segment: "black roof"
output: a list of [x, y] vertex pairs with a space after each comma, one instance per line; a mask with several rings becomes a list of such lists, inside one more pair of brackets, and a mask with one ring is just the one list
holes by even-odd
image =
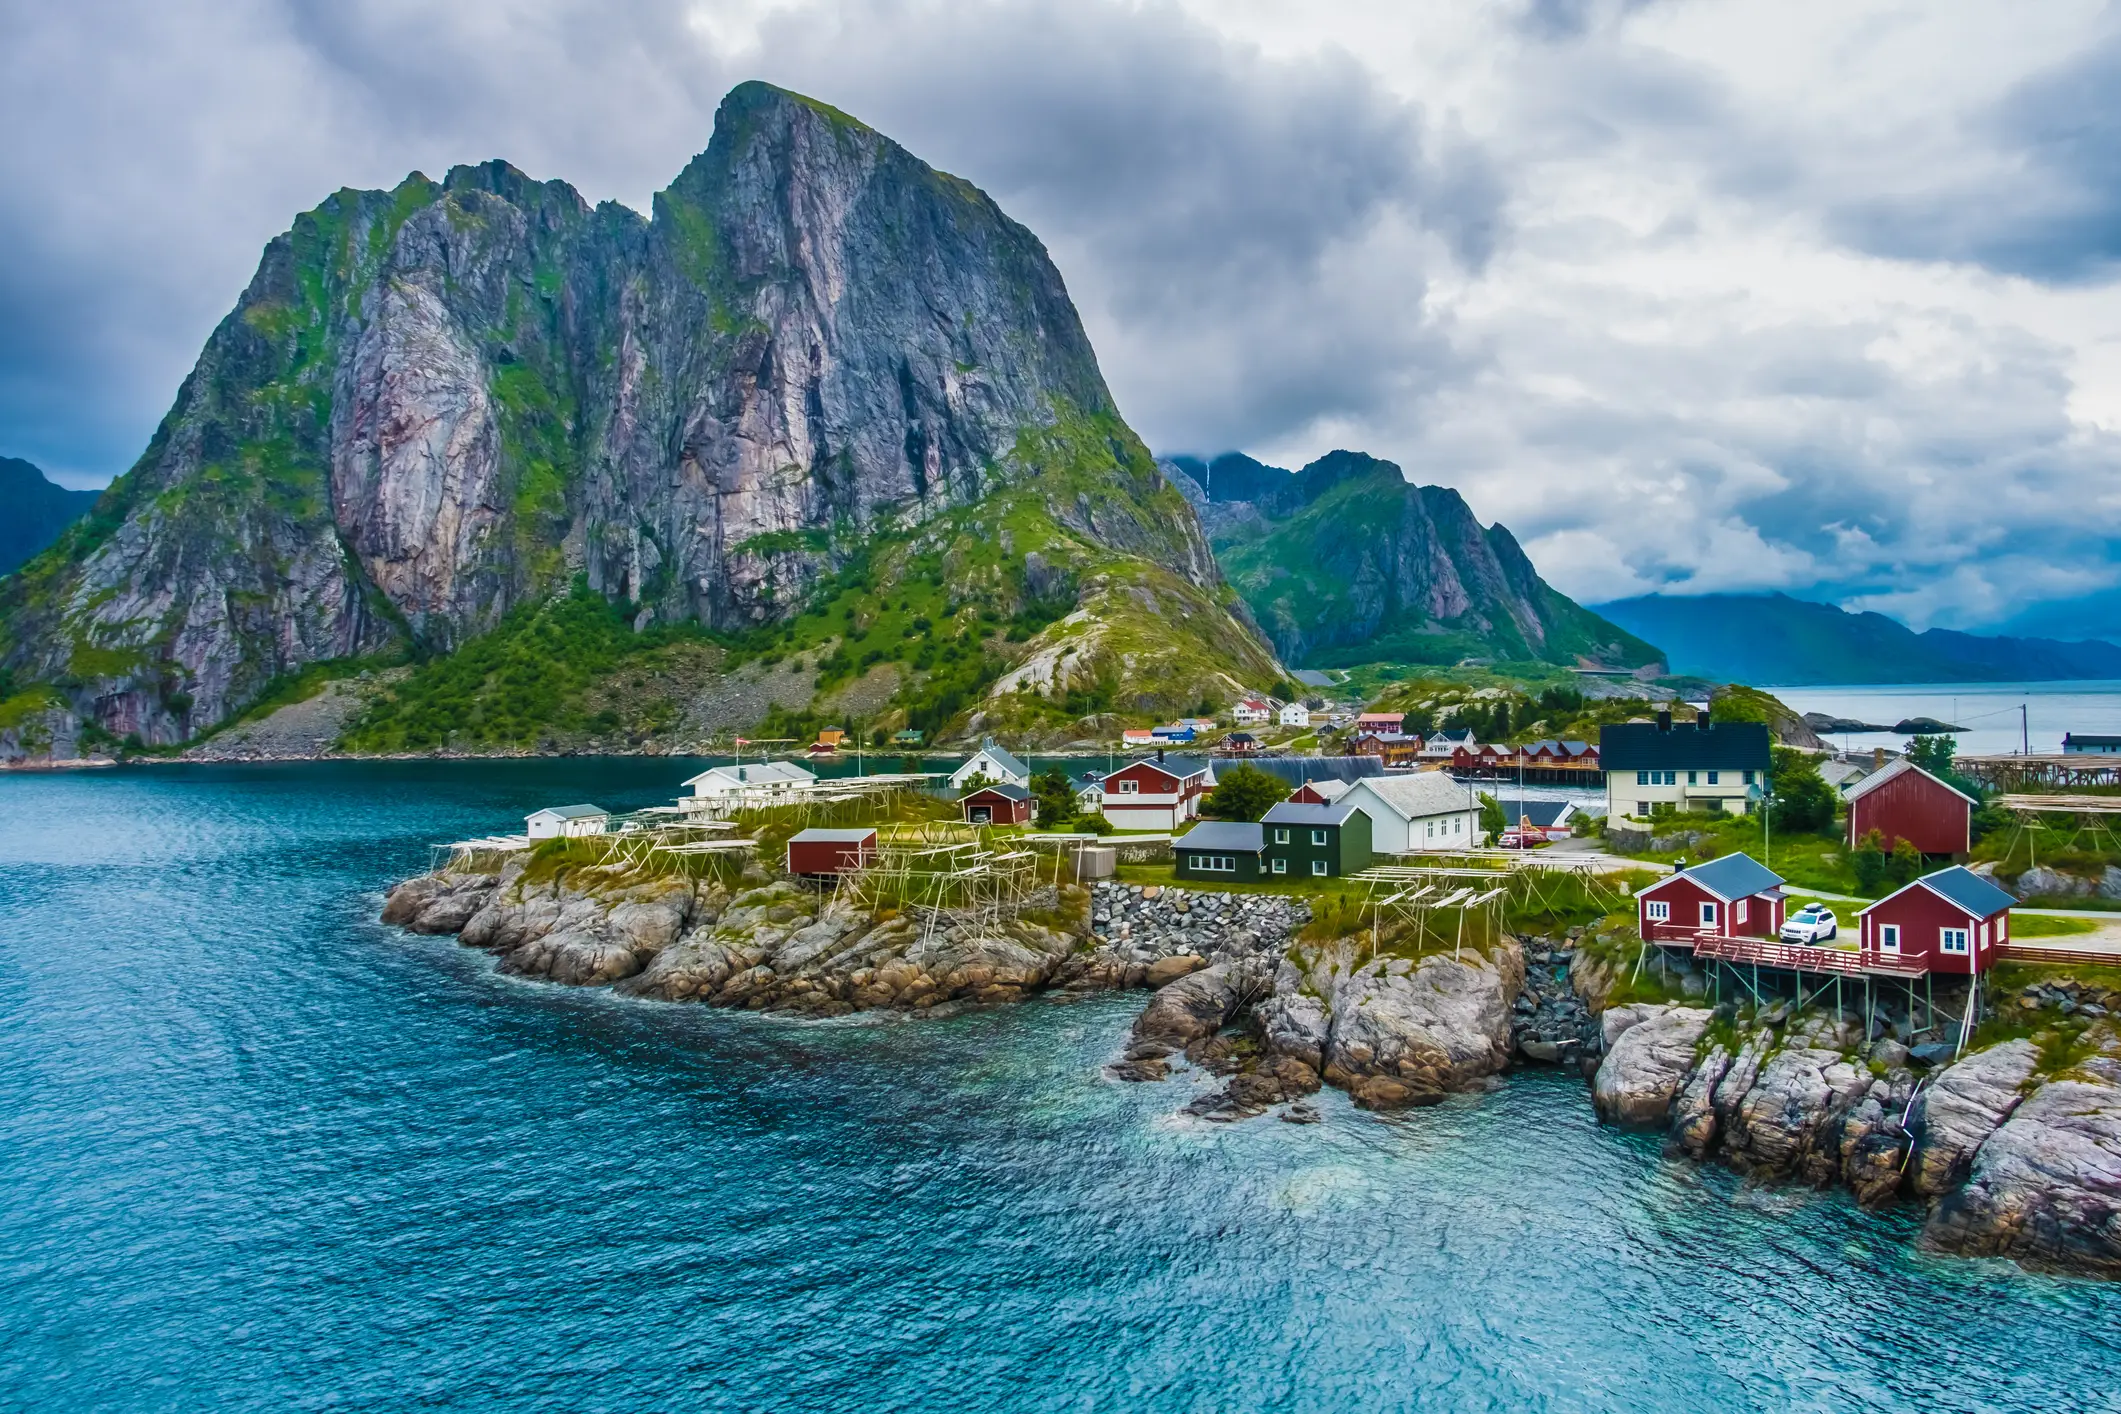
[[1627, 723], [1604, 726], [1600, 734], [1600, 763], [1607, 772], [1653, 769], [1749, 769], [1765, 771], [1771, 768], [1771, 738], [1767, 725], [1758, 723], [1727, 722], [1701, 726], [1690, 724]]
[[1174, 849], [1196, 850], [1241, 851], [1257, 854], [1264, 850], [1264, 827], [1257, 823], [1243, 822], [1203, 821], [1174, 841]]

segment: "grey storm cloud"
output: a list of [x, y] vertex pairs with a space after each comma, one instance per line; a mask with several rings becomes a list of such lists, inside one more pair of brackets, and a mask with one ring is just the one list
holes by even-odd
[[[1557, 586], [1588, 601], [1651, 589], [1782, 588], [1959, 627], [2036, 623], [2046, 632], [2106, 631], [2121, 578], [2121, 356], [2121, 112], [2121, 17], [1983, 28], [1983, 5], [1870, 3], [1788, 12], [1818, 62], [1793, 73], [1745, 27], [1759, 15], [1676, 0], [1528, 0], [1425, 8], [1358, 0], [1312, 14], [1194, 0], [362, 0], [0, 0], [0, 448], [92, 485], [128, 466], [271, 237], [330, 192], [495, 157], [640, 209], [707, 142], [719, 97], [742, 78], [764, 78], [831, 101], [990, 192], [1054, 252], [1127, 418], [1161, 451], [1246, 450], [1283, 465], [1354, 446], [1465, 492], [1479, 515], [1508, 522]], [[1982, 62], [1937, 77], [1934, 56], [1977, 50]], [[1848, 77], [1878, 82], [1877, 95], [1841, 100]]]

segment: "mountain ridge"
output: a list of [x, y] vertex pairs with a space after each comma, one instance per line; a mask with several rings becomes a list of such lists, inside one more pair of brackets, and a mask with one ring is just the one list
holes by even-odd
[[1177, 706], [1212, 685], [1271, 680], [1279, 666], [1236, 608], [1197, 520], [1118, 413], [1061, 277], [1037, 239], [982, 193], [830, 106], [757, 82], [725, 97], [709, 142], [642, 215], [493, 161], [377, 191], [338, 191], [268, 244], [240, 301], [216, 329], [145, 452], [90, 515], [0, 589], [0, 669], [107, 736], [171, 745], [198, 736], [316, 664], [448, 655], [581, 583], [634, 620], [752, 638], [795, 622], [827, 591], [843, 598], [834, 631], [850, 640], [894, 598], [891, 574], [933, 559], [951, 590], [934, 603], [1001, 665], [1052, 643], [1003, 644], [993, 615], [1058, 636], [1066, 614], [1103, 602], [1115, 623], [1158, 616], [1166, 631], [1073, 640], [1033, 697], [1123, 676], [1141, 699]]
[[1595, 606], [1596, 611], [1640, 634], [1653, 635], [1671, 652], [1673, 671], [1788, 686], [1829, 684], [2121, 679], [2121, 647], [2098, 639], [2077, 642], [1932, 629], [1918, 633], [1888, 616], [1874, 612], [1853, 613], [1831, 605], [1772, 594], [1684, 596], [1645, 595]]
[[1483, 528], [1458, 491], [1409, 483], [1396, 463], [1340, 449], [1291, 472], [1234, 452], [1213, 458], [1166, 457], [1161, 464], [1193, 501], [1223, 569], [1283, 658], [1319, 668], [1387, 661], [1445, 665], [1472, 656], [1584, 666], [1646, 668], [1658, 662], [1659, 651], [1547, 586], [1511, 533], [1499, 523]]
[[0, 457], [0, 504], [8, 507], [8, 514], [0, 519], [0, 576], [6, 576], [54, 541], [68, 526], [87, 513], [101, 495], [100, 491], [77, 491], [52, 483], [40, 468], [21, 458]]

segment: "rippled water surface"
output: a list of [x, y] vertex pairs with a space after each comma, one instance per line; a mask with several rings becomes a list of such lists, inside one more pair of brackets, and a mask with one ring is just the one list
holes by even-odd
[[998, 1010], [940, 1022], [785, 1023], [510, 981], [450, 940], [405, 938], [372, 922], [382, 887], [425, 863], [427, 842], [506, 827], [529, 807], [582, 797], [623, 808], [670, 794], [671, 762], [180, 768], [0, 779], [0, 1408], [170, 1410], [310, 1408], [1272, 1410], [2051, 1410], [2112, 1406], [2121, 1289], [1914, 1255], [1910, 1219], [1863, 1217], [1838, 1198], [1762, 1193], [1658, 1159], [1655, 1142], [1597, 1129], [1579, 1085], [1544, 1074], [1398, 1121], [1365, 1116], [1328, 1094], [1322, 1126], [1175, 1121], [1187, 1083], [1124, 1087], [1100, 1079], [1140, 998]]

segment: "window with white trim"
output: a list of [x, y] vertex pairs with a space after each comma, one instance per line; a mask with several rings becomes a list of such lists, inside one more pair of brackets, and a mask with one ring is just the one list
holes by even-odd
[[1714, 926], [1717, 921], [1717, 905], [1710, 902], [1704, 902], [1699, 905], [1700, 923], [1706, 926]]
[[1311, 863], [1311, 875], [1316, 876], [1326, 876], [1328, 871], [1327, 861], [1314, 859]]
[[1236, 868], [1234, 855], [1222, 854], [1195, 854], [1191, 856], [1193, 869], [1200, 872], [1217, 872], [1234, 873]]
[[1272, 874], [1286, 874], [1288, 860], [1278, 857], [1272, 860], [1271, 867]]
[[1707, 774], [1707, 784], [1713, 786], [1719, 784], [1719, 771], [1711, 770]]
[[1895, 953], [1900, 952], [1900, 924], [1884, 924], [1879, 926], [1879, 947], [1882, 952]]
[[1116, 783], [1117, 793], [1124, 794], [1133, 794], [1138, 792], [1138, 782], [1130, 779], [1123, 779]]
[[1287, 844], [1290, 839], [1290, 830], [1286, 827], [1276, 827], [1274, 831], [1274, 842], [1278, 844]]
[[1660, 900], [1645, 900], [1645, 916], [1648, 921], [1657, 922], [1665, 922], [1670, 920], [1670, 906], [1668, 901]]
[[1941, 952], [1956, 955], [1966, 955], [1969, 950], [1969, 934], [1966, 928], [1941, 928], [1939, 934]]
[[1636, 773], [1636, 784], [1641, 785], [1647, 785], [1652, 783], [1651, 778], [1651, 773], [1647, 770], [1638, 770]]
[[1313, 829], [1310, 833], [1310, 843], [1314, 846], [1325, 846], [1328, 842], [1328, 832], [1324, 829]]
[[1734, 906], [1734, 922], [1741, 924], [1747, 922], [1749, 909], [1747, 900], [1739, 900]]

